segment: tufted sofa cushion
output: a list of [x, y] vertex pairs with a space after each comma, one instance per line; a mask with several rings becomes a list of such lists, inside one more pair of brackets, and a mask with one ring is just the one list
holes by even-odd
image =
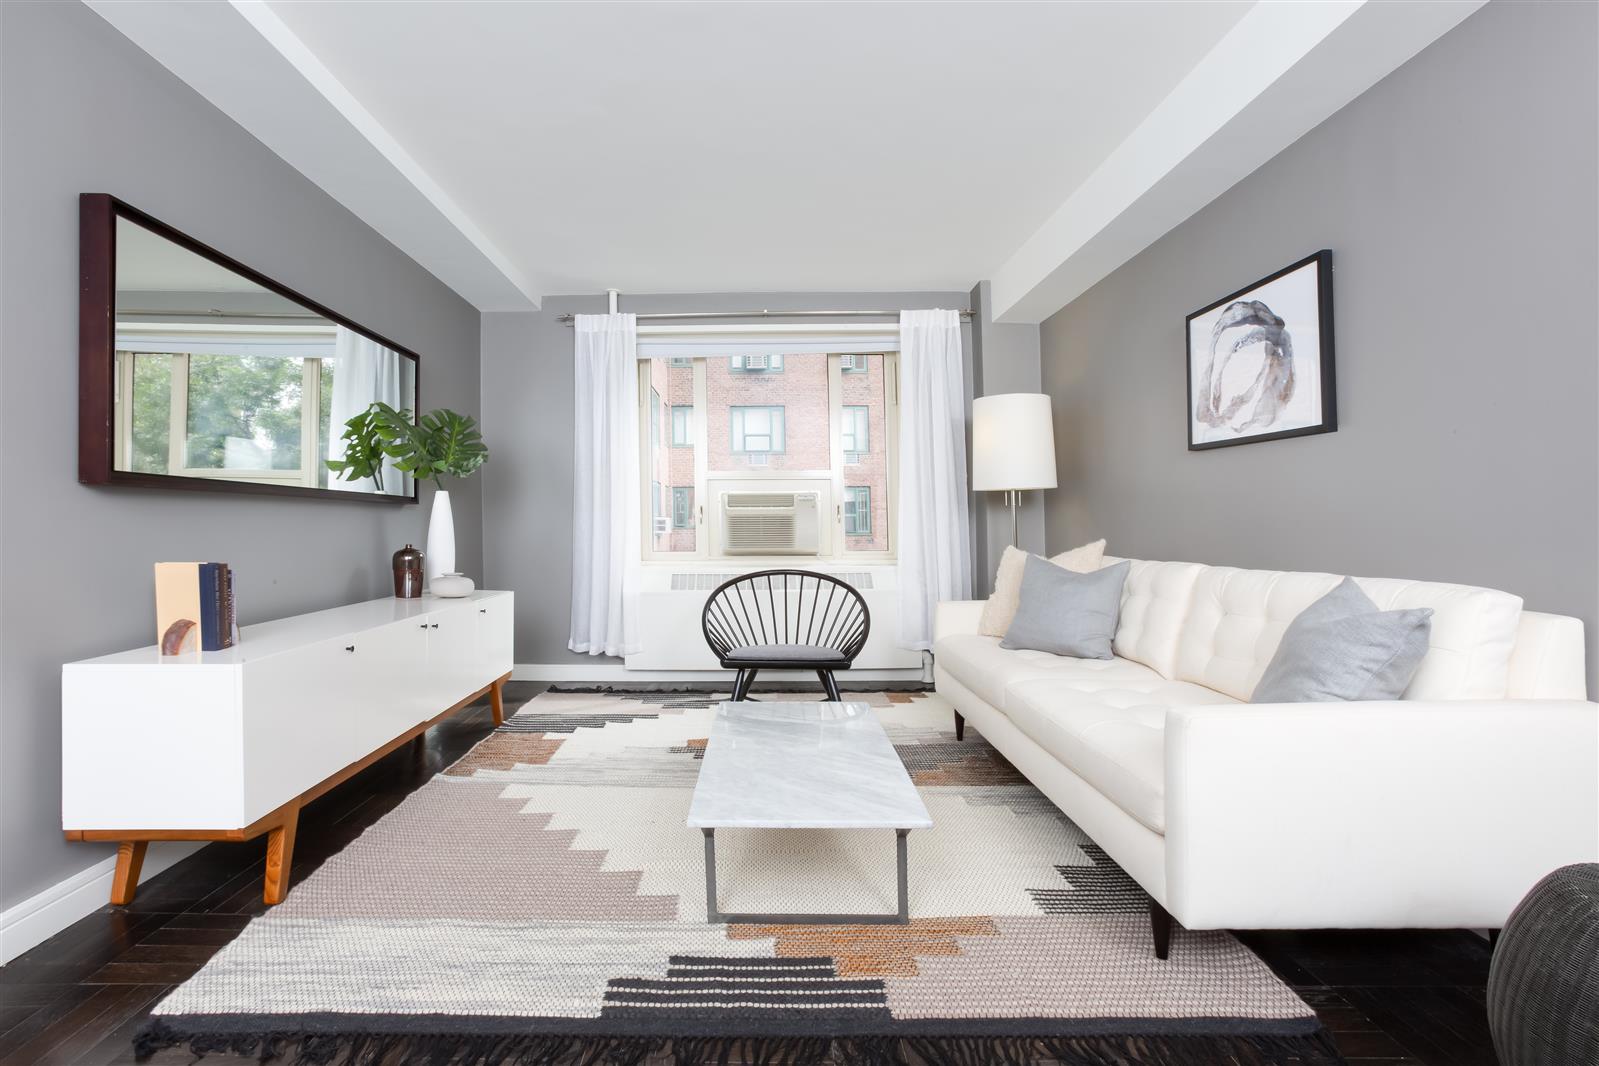
[[1058, 656], [1042, 651], [1001, 649], [998, 638], [967, 633], [947, 636], [937, 642], [934, 653], [941, 667], [980, 698], [999, 710], [1006, 711], [1009, 686], [1022, 681], [1045, 680], [1056, 685], [1091, 688], [1127, 682], [1157, 682], [1164, 680], [1149, 667], [1123, 659], [1089, 660]]
[[[1145, 665], [1167, 678], [1174, 677], [1179, 634], [1188, 611], [1197, 577], [1207, 568], [1197, 563], [1129, 560], [1131, 567], [1123, 588], [1120, 617], [1112, 648], [1116, 655]], [[1121, 560], [1106, 555], [1102, 565], [1109, 566]]]
[[[1343, 578], [1328, 574], [1247, 570], [1209, 566], [1196, 578], [1190, 606], [1178, 639], [1175, 678], [1205, 686], [1243, 701], [1249, 699], [1289, 623], [1306, 607], [1336, 586]], [[1360, 587], [1383, 611], [1427, 606], [1434, 610], [1429, 650], [1404, 696], [1408, 699], [1503, 699], [1521, 611], [1521, 598], [1493, 590], [1439, 583], [1357, 578]]]
[[1104, 685], [1092, 691], [1043, 680], [1015, 683], [1008, 692], [1007, 716], [1023, 733], [1135, 819], [1157, 833], [1165, 833], [1164, 765], [1165, 715], [1171, 707], [1235, 703], [1228, 697], [1200, 685], [1156, 679]]

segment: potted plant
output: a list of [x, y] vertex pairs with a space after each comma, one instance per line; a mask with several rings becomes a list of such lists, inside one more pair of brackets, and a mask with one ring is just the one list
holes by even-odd
[[429, 586], [438, 576], [455, 573], [455, 545], [450, 495], [441, 482], [443, 476], [467, 478], [483, 466], [489, 454], [474, 419], [448, 409], [435, 409], [413, 421], [411, 412], [376, 401], [364, 412], [348, 420], [342, 439], [347, 442], [344, 460], [327, 460], [329, 469], [350, 480], [371, 476], [380, 491], [383, 460], [391, 460], [395, 468], [420, 480], [431, 480], [435, 485], [424, 556], [424, 570]]

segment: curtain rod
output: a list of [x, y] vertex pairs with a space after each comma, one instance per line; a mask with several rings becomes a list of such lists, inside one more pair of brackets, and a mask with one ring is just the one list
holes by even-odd
[[[754, 318], [779, 317], [783, 318], [802, 317], [896, 317], [901, 313], [897, 310], [814, 310], [808, 311], [760, 310], [733, 312], [641, 313], [634, 316], [640, 320]], [[557, 321], [570, 325], [574, 320], [574, 314], [566, 313], [557, 316]], [[969, 319], [974, 312], [962, 310], [957, 313], [964, 319]]]

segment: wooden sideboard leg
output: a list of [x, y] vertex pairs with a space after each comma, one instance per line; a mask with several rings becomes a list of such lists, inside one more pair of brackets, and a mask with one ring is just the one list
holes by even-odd
[[502, 678], [495, 681], [491, 686], [490, 695], [493, 724], [497, 727], [503, 724], [504, 717], [503, 708], [503, 687], [506, 679]]
[[293, 851], [299, 811], [297, 807], [289, 812], [283, 824], [269, 831], [267, 842], [266, 866], [263, 899], [267, 905], [274, 905], [282, 901], [288, 890]]
[[965, 718], [957, 711], [952, 715], [954, 716], [955, 734], [957, 742], [963, 740], [964, 735]]
[[110, 900], [111, 904], [121, 906], [131, 904], [134, 898], [148, 845], [148, 841], [139, 840], [135, 841], [123, 841], [119, 843]]

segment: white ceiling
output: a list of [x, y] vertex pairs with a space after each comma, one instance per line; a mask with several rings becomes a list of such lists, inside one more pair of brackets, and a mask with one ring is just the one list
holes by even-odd
[[1181, 79], [1250, 6], [1248, 2], [820, 4], [437, 4], [380, 2], [271, 3], [274, 12], [538, 287], [549, 293], [834, 290], [964, 290], [998, 266]]
[[109, 21], [413, 257], [485, 311], [536, 306], [543, 294], [597, 292], [960, 290], [993, 278], [997, 317], [1038, 322], [1475, 10], [1483, 0], [1389, 3], [1358, 0], [1077, 2], [643, 3], [211, 0], [87, 0]]

